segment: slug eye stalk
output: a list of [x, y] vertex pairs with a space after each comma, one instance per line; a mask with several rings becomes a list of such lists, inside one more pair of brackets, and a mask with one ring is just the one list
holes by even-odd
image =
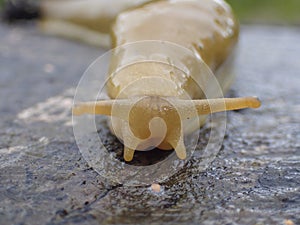
[[[256, 97], [232, 98], [224, 98], [204, 100], [185, 100], [148, 96], [137, 101], [136, 99], [128, 99], [106, 100], [94, 102], [88, 102], [76, 104], [73, 109], [73, 115], [78, 116], [85, 114], [96, 114], [117, 117], [123, 122], [118, 123], [116, 129], [121, 131], [119, 137], [124, 141], [124, 157], [125, 161], [132, 161], [135, 150], [143, 150], [153, 145], [154, 142], [157, 147], [165, 150], [174, 149], [179, 159], [186, 159], [186, 149], [184, 143], [184, 133], [181, 121], [199, 116], [225, 111], [242, 109], [247, 108], [256, 108], [260, 107], [261, 103]], [[163, 121], [156, 124], [153, 123], [153, 118], [159, 118]], [[156, 141], [153, 142], [153, 136]]]
[[[198, 115], [205, 115], [225, 111], [229, 111], [242, 109], [249, 108], [260, 108], [261, 104], [260, 100], [256, 97], [245, 97], [241, 98], [224, 98], [204, 100], [172, 100], [172, 103], [176, 103], [176, 108], [171, 106], [173, 110], [179, 110], [183, 112], [188, 117], [188, 112], [191, 107], [195, 107], [197, 111]], [[90, 102], [80, 103], [76, 104], [72, 109], [73, 115], [78, 116], [86, 114], [99, 115], [103, 115], [112, 116], [112, 111], [113, 105], [117, 105], [121, 109], [127, 110], [133, 107], [133, 101], [129, 99], [120, 99], [118, 100], [106, 100], [94, 102]], [[139, 107], [147, 107], [146, 105]], [[166, 105], [161, 105], [160, 108]]]

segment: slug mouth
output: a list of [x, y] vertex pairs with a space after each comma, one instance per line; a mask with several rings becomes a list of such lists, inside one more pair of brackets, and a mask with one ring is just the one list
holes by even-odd
[[260, 100], [256, 97], [230, 98], [209, 99], [187, 100], [168, 97], [146, 96], [137, 98], [109, 100], [105, 100], [93, 102], [85, 102], [76, 104], [72, 109], [74, 117], [86, 114], [99, 115], [106, 115], [111, 117], [111, 130], [119, 139], [123, 141], [124, 147], [124, 157], [125, 161], [132, 161], [135, 150], [146, 151], [151, 147], [157, 147], [163, 150], [169, 150], [174, 149], [179, 159], [186, 159], [186, 150], [184, 142], [184, 131], [183, 122], [202, 115], [206, 115], [219, 112], [249, 108], [257, 108], [261, 106]]

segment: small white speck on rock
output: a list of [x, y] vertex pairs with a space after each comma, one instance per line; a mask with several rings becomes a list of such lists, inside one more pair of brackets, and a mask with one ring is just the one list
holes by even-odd
[[54, 72], [55, 70], [55, 66], [52, 64], [48, 64], [44, 65], [44, 72], [50, 74]]
[[161, 185], [157, 184], [156, 185], [155, 183], [151, 185], [151, 191], [152, 191], [156, 193], [160, 193], [162, 189]]

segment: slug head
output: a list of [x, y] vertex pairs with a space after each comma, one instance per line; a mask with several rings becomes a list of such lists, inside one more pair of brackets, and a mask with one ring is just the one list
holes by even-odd
[[177, 156], [181, 159], [186, 159], [186, 151], [184, 143], [183, 121], [190, 118], [217, 112], [247, 108], [259, 108], [261, 104], [257, 97], [234, 98], [225, 98], [205, 100], [189, 100], [171, 99], [153, 96], [147, 96], [137, 99], [122, 99], [82, 103], [73, 107], [73, 115], [92, 114], [99, 114], [111, 116], [112, 130], [116, 136], [120, 138], [124, 144], [124, 159], [131, 162], [135, 150], [148, 150], [154, 147], [166, 150], [175, 149]]
[[[184, 145], [178, 143], [183, 141], [183, 134], [182, 119], [180, 114], [172, 104], [165, 98], [153, 96], [147, 96], [141, 98], [132, 104], [130, 108], [125, 108], [116, 103], [112, 110], [112, 115], [118, 114], [120, 118], [112, 118], [112, 128], [114, 132], [123, 142], [126, 147], [128, 152], [136, 150], [149, 150], [157, 147], [164, 150], [168, 150], [175, 149], [178, 157], [182, 159], [186, 158], [186, 154]], [[125, 154], [124, 157], [128, 162], [132, 159]], [[121, 111], [123, 115], [120, 114]]]

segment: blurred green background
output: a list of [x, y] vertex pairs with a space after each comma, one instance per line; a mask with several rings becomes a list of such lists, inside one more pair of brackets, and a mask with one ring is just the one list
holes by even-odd
[[242, 23], [265, 23], [285, 25], [289, 24], [296, 25], [300, 24], [300, 0], [227, 0], [228, 3], [231, 4], [236, 14]]
[[[300, 25], [300, 0], [225, 0], [230, 4], [231, 4], [236, 14], [242, 23], [276, 24], [285, 25]], [[4, 4], [5, 0], [0, 0], [0, 8]]]

